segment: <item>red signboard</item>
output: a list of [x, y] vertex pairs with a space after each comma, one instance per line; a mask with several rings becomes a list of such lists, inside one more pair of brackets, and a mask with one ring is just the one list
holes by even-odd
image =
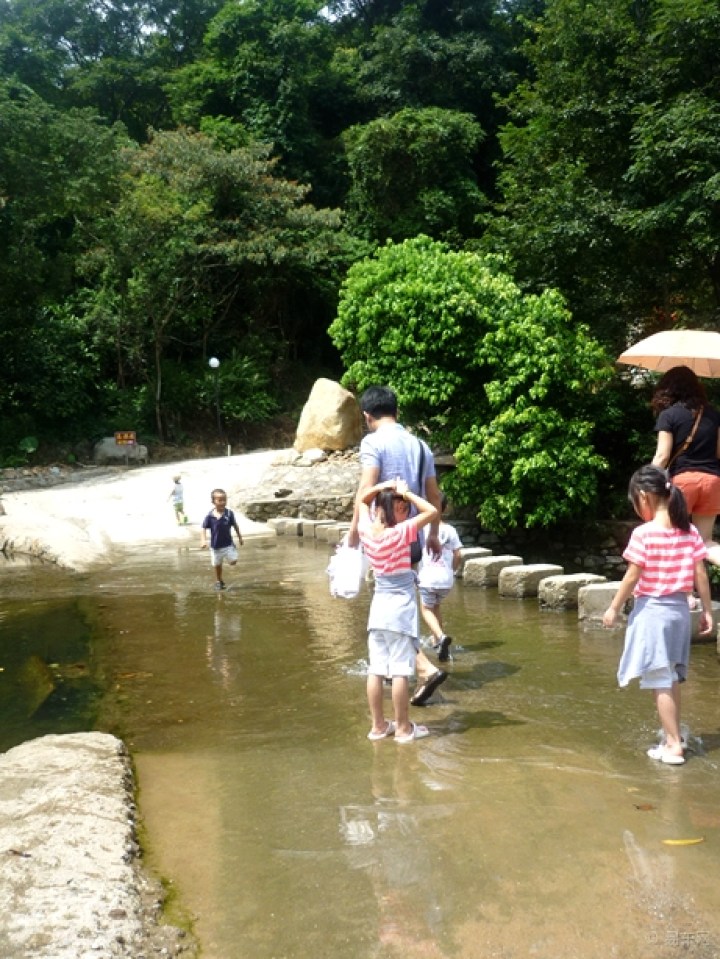
[[136, 431], [118, 431], [114, 433], [115, 444], [119, 445], [136, 445]]

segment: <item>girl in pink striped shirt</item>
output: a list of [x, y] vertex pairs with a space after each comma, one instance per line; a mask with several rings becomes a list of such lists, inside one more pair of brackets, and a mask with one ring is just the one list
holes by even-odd
[[623, 556], [628, 563], [627, 571], [613, 600], [603, 617], [603, 626], [612, 627], [625, 603], [632, 595], [636, 598], [628, 621], [624, 649], [618, 669], [618, 684], [625, 687], [632, 678], [640, 678], [640, 688], [652, 689], [665, 740], [647, 751], [649, 758], [671, 765], [684, 764], [684, 745], [680, 731], [680, 683], [685, 681], [690, 649], [691, 621], [688, 599], [695, 585], [702, 601], [700, 632], [707, 635], [712, 629], [711, 597], [708, 578], [704, 563], [707, 551], [697, 530], [690, 522], [683, 493], [672, 482], [665, 470], [649, 464], [634, 472], [629, 485], [629, 498], [637, 514], [644, 522], [634, 530]]
[[[366, 555], [375, 574], [375, 583], [368, 621], [369, 664], [367, 682], [367, 696], [372, 718], [372, 728], [367, 737], [373, 741], [394, 735], [396, 744], [405, 744], [428, 735], [427, 727], [412, 723], [409, 718], [409, 677], [414, 673], [416, 652], [414, 642], [417, 635], [417, 612], [415, 576], [411, 568], [410, 544], [416, 540], [418, 530], [438, 519], [438, 511], [431, 503], [410, 491], [406, 482], [399, 479], [392, 482], [383, 482], [366, 490], [362, 495], [358, 530]], [[383, 688], [386, 675], [392, 678], [393, 721], [385, 721], [383, 709]], [[410, 503], [418, 510], [417, 514], [409, 518]]]

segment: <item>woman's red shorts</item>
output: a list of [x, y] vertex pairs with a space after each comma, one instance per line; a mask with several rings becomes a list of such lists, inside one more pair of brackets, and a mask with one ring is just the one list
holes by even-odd
[[677, 474], [672, 480], [675, 485], [680, 488], [685, 497], [688, 511], [691, 515], [707, 516], [720, 514], [720, 476], [702, 472], [689, 471]]

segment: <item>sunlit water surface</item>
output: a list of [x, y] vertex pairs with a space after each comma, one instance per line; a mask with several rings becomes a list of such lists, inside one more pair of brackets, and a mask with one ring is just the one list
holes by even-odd
[[[657, 731], [650, 694], [616, 688], [614, 676], [623, 635], [580, 629], [576, 614], [540, 613], [535, 600], [501, 600], [496, 593], [457, 585], [444, 607], [448, 630], [455, 638], [452, 673], [436, 703], [412, 714], [431, 728], [432, 737], [405, 747], [388, 740], [371, 745], [364, 687], [365, 629], [369, 592], [352, 602], [329, 598], [324, 543], [282, 539], [249, 541], [223, 595], [213, 593], [207, 554], [192, 548], [129, 554], [109, 570], [74, 578], [46, 566], [7, 563], [0, 568], [0, 630], [3, 700], [2, 749], [45, 732], [97, 727], [124, 737], [136, 763], [148, 863], [177, 890], [207, 959], [368, 959], [388, 956], [526, 959], [720, 957], [720, 921], [717, 908], [720, 880], [720, 703], [715, 645], [694, 646], [689, 680], [684, 689], [684, 718], [691, 725], [693, 752], [684, 768], [665, 767], [644, 756]], [[703, 843], [669, 847], [662, 840], [702, 838]]]

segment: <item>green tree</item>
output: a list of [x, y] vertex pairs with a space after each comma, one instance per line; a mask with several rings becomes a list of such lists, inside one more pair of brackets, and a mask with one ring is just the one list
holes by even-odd
[[632, 85], [628, 69], [637, 47], [638, 26], [632, 15], [638, 8], [613, 0], [605, 4], [575, 0], [549, 0], [544, 18], [538, 22], [526, 50], [533, 68], [532, 78], [521, 84], [508, 100], [511, 122], [499, 133], [503, 157], [498, 180], [501, 202], [488, 220], [491, 248], [508, 252], [517, 264], [517, 277], [532, 290], [552, 286], [563, 290], [575, 315], [618, 337], [625, 326], [632, 274], [617, 270], [620, 263], [627, 265], [631, 254], [627, 236], [616, 221], [615, 191], [627, 165], [627, 140], [631, 127]]
[[110, 122], [123, 121], [135, 136], [142, 137], [149, 122], [158, 122], [164, 100], [157, 76], [142, 65], [146, 36], [143, 32], [143, 8], [141, 4], [125, 4], [110, 0], [100, 5], [86, 0], [12, 0], [0, 13], [0, 75], [20, 80], [58, 108], [93, 106]]
[[[204, 360], [210, 350], [247, 359], [248, 350], [263, 374], [244, 378], [245, 399], [232, 395], [228, 409], [242, 412], [238, 419], [266, 414], [272, 407], [269, 394], [274, 390], [270, 364], [286, 354], [286, 341], [294, 339], [300, 290], [306, 291], [305, 303], [316, 306], [331, 283], [335, 261], [344, 253], [338, 213], [318, 210], [304, 202], [308, 189], [275, 176], [267, 148], [255, 145], [226, 150], [205, 135], [181, 130], [156, 134], [147, 145], [130, 152], [121, 200], [98, 227], [103, 240], [86, 257], [88, 288], [84, 293], [86, 306], [105, 342], [114, 342], [119, 385], [142, 385], [152, 400], [156, 430], [161, 439], [166, 433], [166, 410], [196, 407], [196, 396], [166, 393], [167, 363], [173, 361], [188, 362], [204, 372]], [[236, 391], [244, 387], [241, 378], [236, 378]], [[223, 375], [233, 380], [230, 369], [224, 367]]]
[[283, 175], [310, 183], [317, 202], [341, 202], [348, 183], [340, 139], [343, 130], [410, 109], [436, 108], [469, 115], [491, 134], [480, 152], [478, 138], [470, 162], [484, 189], [492, 187], [492, 162], [497, 151], [495, 135], [499, 121], [496, 94], [509, 92], [520, 60], [512, 51], [522, 8], [539, 0], [518, 0], [501, 3], [496, 0], [458, 0], [452, 4], [379, 2], [326, 5], [316, 0], [242, 0], [225, 4], [208, 26], [203, 53], [174, 73], [167, 83], [175, 121], [199, 128], [203, 118], [225, 116], [243, 125], [254, 138], [273, 144]]
[[607, 464], [592, 446], [597, 390], [610, 374], [607, 356], [585, 327], [574, 322], [558, 292], [549, 290], [538, 296], [523, 294], [497, 258], [450, 250], [446, 245], [421, 237], [398, 244], [388, 243], [371, 258], [353, 264], [342, 287], [338, 314], [329, 331], [347, 366], [344, 382], [360, 390], [373, 383], [388, 382], [396, 390], [402, 407], [431, 429], [435, 442], [447, 442], [455, 451], [457, 466], [448, 486], [456, 501], [477, 504], [482, 524], [497, 531], [516, 526], [545, 526], [588, 509], [596, 500], [598, 477]]
[[646, 82], [649, 91], [635, 109], [628, 166], [625, 175], [627, 194], [621, 221], [639, 248], [652, 251], [665, 275], [659, 278], [665, 298], [659, 304], [667, 315], [680, 308], [701, 321], [715, 323], [720, 312], [720, 80], [715, 59], [720, 41], [720, 5], [692, 0], [667, 0], [655, 9], [648, 41], [655, 56], [648, 63]]
[[98, 368], [88, 329], [63, 306], [75, 290], [77, 256], [92, 240], [90, 224], [97, 210], [107, 207], [116, 195], [119, 170], [119, 148], [127, 141], [123, 133], [100, 122], [94, 113], [73, 110], [64, 112], [51, 107], [26, 86], [15, 82], [0, 82], [0, 333], [3, 376], [0, 409], [6, 435], [12, 428], [10, 424], [22, 419], [21, 431], [37, 431], [52, 421], [65, 424], [94, 406]]
[[340, 130], [333, 98], [344, 78], [329, 69], [333, 54], [331, 25], [319, 12], [323, 4], [310, 0], [243, 0], [224, 4], [205, 33], [205, 54], [175, 73], [168, 85], [175, 121], [199, 127], [204, 116], [226, 116], [243, 125], [254, 139], [271, 144], [283, 175], [312, 184], [320, 196], [328, 195], [328, 188], [323, 185], [321, 171], [335, 179], [332, 169], [337, 151], [330, 143]]
[[221, 0], [186, 0], [179, 5], [171, 0], [106, 0], [102, 3], [84, 0], [5, 0], [0, 5], [0, 76], [17, 79], [57, 107], [93, 107], [112, 123], [121, 121], [136, 140], [144, 141], [149, 127], [166, 125], [170, 117], [165, 85], [171, 72], [194, 58], [199, 51], [208, 22], [221, 4]]
[[614, 350], [624, 345], [630, 323], [638, 336], [645, 327], [669, 325], [672, 315], [683, 312], [697, 324], [713, 323], [720, 306], [718, 187], [720, 83], [713, 56], [720, 42], [720, 7], [700, 0], [665, 0], [630, 4], [617, 0], [548, 0], [544, 16], [536, 23], [532, 41], [525, 46], [534, 73], [506, 101], [512, 119], [500, 135], [504, 157], [499, 182], [502, 198], [496, 216], [488, 218], [490, 248], [510, 252], [522, 282], [534, 290], [551, 284], [563, 291], [574, 314], [588, 323]]
[[374, 241], [399, 240], [421, 233], [454, 241], [474, 235], [476, 218], [485, 202], [473, 171], [473, 159], [483, 135], [479, 125], [468, 115], [438, 108], [412, 109], [407, 108], [392, 116], [351, 128], [344, 134], [351, 179], [348, 204], [352, 224], [357, 232]]
[[359, 121], [350, 116], [345, 126], [388, 117], [406, 109], [417, 110], [436, 108], [468, 115], [479, 124], [485, 135], [478, 141], [471, 160], [475, 178], [484, 194], [494, 193], [495, 172], [493, 166], [498, 154], [497, 131], [505, 116], [498, 100], [513, 89], [518, 71], [522, 72], [525, 61], [514, 52], [523, 31], [523, 13], [532, 0], [454, 0], [450, 3], [415, 0], [403, 3], [351, 3], [343, 5], [344, 15], [336, 25], [336, 53], [332, 66], [351, 74], [347, 85], [352, 92], [351, 104], [364, 113]]
[[394, 112], [405, 107], [439, 107], [473, 113], [483, 125], [490, 125], [495, 112], [493, 96], [510, 89], [504, 21], [498, 15], [499, 4], [494, 0], [456, 0], [452, 3], [419, 2], [415, 0], [401, 5], [373, 29], [368, 38], [359, 45], [360, 58], [359, 83], [363, 96], [382, 113]]

